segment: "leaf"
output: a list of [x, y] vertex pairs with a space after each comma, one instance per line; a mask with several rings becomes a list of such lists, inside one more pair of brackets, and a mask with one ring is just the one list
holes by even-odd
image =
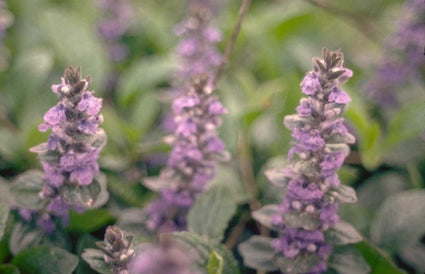
[[224, 164], [218, 164], [217, 171], [215, 177], [211, 180], [209, 184], [210, 188], [214, 187], [216, 185], [223, 185], [228, 188], [228, 190], [232, 197], [232, 199], [240, 203], [247, 201], [248, 197], [245, 187], [239, 175], [232, 166]]
[[28, 224], [19, 222], [16, 222], [14, 228], [10, 237], [9, 244], [10, 251], [15, 255], [24, 250], [42, 244], [50, 246], [54, 246], [59, 247], [65, 249], [70, 249], [71, 245], [70, 241], [67, 234], [62, 230], [55, 230], [51, 235], [45, 235], [39, 228], [35, 228]]
[[7, 222], [9, 214], [9, 204], [1, 203], [0, 203], [0, 240], [2, 240], [6, 227]]
[[332, 186], [327, 193], [328, 194], [332, 195], [338, 202], [345, 203], [353, 203], [357, 202], [357, 198], [355, 190], [352, 187], [341, 184], [340, 185], [336, 187]]
[[17, 206], [24, 208], [37, 210], [43, 208], [44, 202], [39, 195], [40, 191], [41, 191], [44, 184], [43, 176], [43, 172], [36, 170], [30, 170], [20, 175], [14, 180], [13, 184], [10, 189], [10, 191], [14, 198], [14, 202], [15, 202]]
[[279, 268], [282, 272], [289, 274], [307, 273], [309, 271], [318, 263], [320, 262], [320, 258], [314, 253], [307, 252], [303, 252], [293, 258], [288, 258], [281, 256], [275, 258], [275, 263]]
[[0, 265], [0, 273], [5, 274], [20, 274], [19, 269], [15, 266], [11, 264], [2, 264], [4, 265]]
[[271, 244], [273, 239], [267, 237], [261, 236], [253, 236], [248, 240], [239, 244], [238, 249], [239, 252], [243, 258], [245, 265], [249, 267], [257, 270], [266, 271], [273, 271], [278, 269], [278, 267], [272, 263], [275, 255], [275, 252]]
[[217, 185], [212, 187], [206, 192], [201, 195], [195, 202], [188, 214], [188, 229], [202, 236], [206, 236], [210, 239], [220, 241], [223, 237], [224, 232], [230, 220], [236, 211], [237, 205], [236, 201], [232, 197], [229, 189], [223, 185]]
[[99, 207], [106, 203], [109, 197], [106, 187], [106, 176], [102, 173], [96, 177], [90, 185], [86, 186], [82, 186], [71, 184], [66, 184], [62, 186], [60, 190], [61, 194], [66, 201], [71, 204], [81, 206], [85, 208], [92, 208]]
[[88, 210], [81, 214], [76, 213], [78, 212], [72, 211], [70, 213], [70, 222], [68, 226], [67, 225], [67, 230], [71, 232], [92, 232], [97, 230], [105, 226], [114, 222], [115, 218], [108, 210], [100, 208], [102, 209], [96, 209]]
[[370, 273], [371, 268], [363, 258], [362, 256], [353, 245], [346, 245], [344, 246], [338, 246], [334, 247], [333, 253], [331, 255], [328, 262], [328, 266], [333, 269], [337, 271], [337, 273], [344, 274], [363, 274]]
[[252, 217], [257, 221], [268, 228], [274, 230], [280, 230], [281, 228], [274, 225], [272, 219], [274, 215], [280, 215], [280, 213], [277, 205], [267, 205], [257, 210], [252, 212]]
[[[153, 92], [149, 92], [142, 95], [138, 99], [133, 108], [131, 116], [131, 122], [133, 126], [131, 130], [137, 133], [131, 142], [134, 144], [136, 144], [140, 142], [149, 130], [156, 120], [158, 113], [162, 110], [158, 98], [158, 94]], [[143, 78], [142, 76], [138, 78]]]
[[316, 163], [312, 161], [296, 160], [290, 163], [291, 167], [291, 168], [295, 173], [299, 174], [303, 174], [307, 176], [309, 175], [314, 176], [317, 174], [318, 174], [319, 170], [317, 163]]
[[286, 213], [281, 217], [283, 217], [283, 221], [288, 227], [293, 228], [303, 228], [307, 230], [313, 230], [317, 228], [321, 223], [319, 219], [315, 216], [306, 212], [300, 214], [298, 213]]
[[119, 104], [124, 107], [128, 107], [135, 98], [142, 93], [151, 90], [160, 83], [168, 80], [173, 68], [173, 64], [168, 56], [152, 56], [150, 57], [145, 57], [142, 59], [135, 62], [121, 75], [117, 90], [119, 90], [118, 99]]
[[213, 251], [210, 256], [207, 268], [208, 272], [208, 274], [222, 274], [223, 268], [223, 259], [217, 252]]
[[375, 218], [372, 222], [370, 236], [371, 240], [378, 245], [389, 249], [395, 251], [405, 246], [409, 246], [417, 242], [422, 236], [425, 231], [425, 201], [425, 190], [411, 190], [398, 193], [387, 198], [378, 211]]
[[77, 266], [78, 262], [78, 257], [70, 253], [65, 250], [55, 247], [47, 246], [42, 245], [25, 250], [19, 253], [12, 261], [13, 264], [17, 266], [22, 273], [34, 273], [53, 274], [60, 273], [67, 274], [67, 273], [71, 274]]
[[99, 272], [94, 271], [85, 260], [81, 257], [85, 249], [92, 248], [96, 248], [96, 244], [95, 243], [99, 240], [89, 234], [86, 233], [81, 235], [78, 239], [75, 250], [80, 259], [76, 270], [76, 274], [94, 274]]
[[361, 242], [356, 244], [357, 250], [361, 253], [363, 257], [371, 267], [371, 273], [382, 273], [401, 274], [406, 273], [399, 269], [384, 252], [375, 246], [370, 243], [366, 241]]
[[81, 66], [85, 75], [91, 75], [93, 80], [93, 87], [99, 91], [102, 83], [106, 80], [106, 74], [108, 70], [109, 63], [104, 49], [97, 38], [96, 32], [89, 21], [81, 17], [78, 13], [68, 9], [59, 9], [48, 6], [42, 10], [38, 20], [41, 30], [45, 34], [47, 39], [53, 47], [60, 58], [64, 63], [75, 66]]
[[105, 274], [113, 274], [113, 273], [110, 269], [109, 265], [104, 261], [104, 254], [101, 250], [89, 248], [85, 250], [83, 254], [82, 253], [82, 257], [90, 266], [90, 267], [100, 273]]
[[325, 232], [326, 242], [331, 244], [334, 245], [340, 245], [351, 244], [356, 243], [362, 241], [363, 238], [357, 230], [350, 224], [346, 222], [342, 221], [330, 228]]
[[271, 169], [264, 172], [266, 173], [264, 173], [268, 180], [278, 187], [286, 187], [288, 182], [289, 182], [289, 178], [285, 173], [285, 169], [280, 168], [278, 169]]
[[192, 250], [198, 254], [197, 266], [202, 270], [206, 270], [211, 252], [215, 251], [224, 259], [223, 270], [222, 274], [236, 274], [240, 273], [238, 265], [231, 252], [222, 244], [213, 242], [200, 236], [193, 233], [187, 232], [176, 232], [169, 234], [162, 234], [166, 237], [170, 237], [174, 239], [179, 240], [187, 245]]

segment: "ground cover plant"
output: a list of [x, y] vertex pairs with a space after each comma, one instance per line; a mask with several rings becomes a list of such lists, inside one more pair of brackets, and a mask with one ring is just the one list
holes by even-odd
[[425, 140], [424, 135], [425, 3], [420, 0], [354, 1], [306, 0], [302, 1], [208, 0], [89, 0], [0, 0], [0, 273], [161, 273], [170, 274], [203, 273], [423, 273], [425, 269]]

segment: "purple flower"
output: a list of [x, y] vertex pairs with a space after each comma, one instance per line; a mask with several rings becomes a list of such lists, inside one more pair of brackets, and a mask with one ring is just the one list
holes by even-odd
[[[327, 270], [326, 262], [332, 250], [332, 246], [325, 241], [324, 233], [339, 221], [339, 216], [337, 215], [338, 205], [334, 199], [329, 199], [334, 193], [328, 193], [332, 187], [336, 187], [341, 183], [336, 172], [342, 165], [346, 156], [347, 142], [352, 142], [353, 138], [348, 132], [343, 120], [341, 106], [350, 102], [350, 98], [339, 86], [352, 76], [352, 71], [343, 67], [343, 56], [340, 51], [330, 52], [325, 49], [323, 59], [313, 58], [314, 72], [308, 72], [301, 84], [301, 91], [308, 97], [302, 99], [297, 109], [297, 115], [289, 116], [291, 121], [301, 121], [294, 124], [286, 123], [293, 132], [292, 136], [294, 140], [293, 145], [288, 154], [290, 160], [285, 173], [286, 180], [288, 181], [284, 197], [279, 207], [279, 213], [271, 219], [280, 229], [279, 238], [272, 242], [273, 249], [284, 256], [296, 260], [298, 256], [313, 254], [317, 255], [321, 260], [312, 267], [308, 273], [321, 273]], [[310, 227], [303, 224], [303, 218], [308, 218], [313, 222], [318, 224]], [[336, 77], [334, 72], [344, 70], [343, 74]], [[299, 154], [299, 158], [293, 159], [293, 153]], [[294, 218], [299, 220], [293, 223]]]
[[307, 74], [301, 83], [302, 92], [306, 95], [314, 95], [321, 90], [321, 85], [318, 77], [316, 73], [312, 72], [311, 72]]
[[152, 189], [159, 192], [161, 204], [156, 200], [146, 210], [149, 217], [147, 224], [148, 228], [157, 232], [186, 230], [186, 217], [188, 210], [199, 195], [206, 189], [206, 185], [214, 176], [217, 162], [222, 160], [221, 155], [225, 154], [225, 146], [217, 134], [217, 128], [221, 121], [220, 116], [225, 113], [225, 109], [212, 93], [206, 77], [199, 76], [188, 89], [185, 94], [175, 99], [173, 104], [174, 116], [176, 124], [172, 143], [173, 147], [166, 168], [160, 173], [159, 180], [161, 184], [160, 190]]
[[157, 248], [153, 246], [144, 250], [130, 262], [129, 270], [130, 274], [152, 274], [156, 273], [167, 274], [195, 274], [199, 272], [191, 271], [191, 266], [194, 262], [194, 257], [189, 251], [189, 253], [176, 243], [169, 240], [163, 240]]
[[104, 144], [98, 144], [94, 141], [104, 132], [97, 127], [104, 120], [100, 112], [102, 100], [93, 96], [93, 92], [89, 90], [88, 80], [81, 77], [80, 70], [69, 67], [58, 85], [52, 85], [52, 91], [59, 96], [60, 102], [43, 116], [45, 122], [39, 126], [40, 131], [45, 131], [51, 128], [52, 132], [49, 137], [47, 144], [45, 142], [46, 151], [38, 150], [40, 160], [43, 166], [45, 185], [40, 195], [46, 202], [45, 213], [35, 212], [37, 216], [36, 224], [47, 233], [51, 233], [56, 227], [56, 220], [60, 219], [65, 226], [69, 219], [69, 209], [74, 206], [80, 213], [82, 209], [80, 205], [69, 204], [67, 200], [63, 199], [61, 193], [64, 185], [73, 185], [77, 183], [83, 187], [91, 184], [95, 176], [99, 175], [99, 167], [97, 161], [100, 151]]

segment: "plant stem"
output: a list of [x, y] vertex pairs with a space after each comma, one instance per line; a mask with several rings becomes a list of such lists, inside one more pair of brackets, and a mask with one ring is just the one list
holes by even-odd
[[212, 86], [214, 90], [215, 88], [217, 83], [224, 69], [224, 68], [229, 61], [230, 55], [234, 47], [237, 38], [241, 28], [244, 17], [249, 8], [250, 4], [250, 0], [242, 0], [242, 3], [240, 7], [237, 21], [233, 29], [230, 39], [227, 44], [224, 56], [223, 56], [220, 64], [214, 76], [212, 82]]

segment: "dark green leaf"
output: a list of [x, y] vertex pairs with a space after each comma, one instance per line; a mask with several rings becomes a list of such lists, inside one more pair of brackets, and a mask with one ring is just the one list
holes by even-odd
[[22, 174], [17, 177], [14, 182], [10, 189], [12, 195], [13, 195], [15, 203], [19, 206], [23, 208], [34, 209], [40, 209], [44, 207], [44, 202], [41, 198], [39, 194], [44, 184], [43, 176], [43, 172], [36, 170], [29, 170]]
[[207, 270], [208, 268], [208, 274], [222, 274], [223, 268], [223, 259], [217, 252], [213, 251], [210, 256], [208, 263]]
[[76, 274], [93, 274], [98, 273], [91, 268], [81, 256], [83, 253], [85, 249], [92, 248], [96, 248], [96, 244], [95, 244], [98, 240], [98, 239], [86, 233], [86, 234], [81, 235], [78, 239], [76, 246], [76, 253], [79, 257], [80, 258], [79, 263], [76, 270]]
[[247, 266], [257, 270], [268, 271], [273, 271], [278, 269], [278, 266], [274, 265], [273, 262], [275, 252], [271, 245], [272, 239], [267, 237], [261, 236], [252, 236], [250, 239], [238, 245], [239, 254], [240, 253], [244, 260], [244, 264]]
[[399, 269], [384, 252], [370, 243], [366, 241], [361, 242], [356, 244], [357, 250], [361, 253], [363, 257], [370, 266], [371, 268], [371, 273], [378, 273], [376, 274], [382, 273], [401, 274], [406, 273]]
[[102, 227], [113, 223], [115, 219], [113, 215], [109, 211], [105, 209], [91, 209], [93, 210], [88, 210], [81, 214], [79, 214], [75, 211], [71, 211], [70, 216], [70, 222], [68, 226], [67, 225], [67, 230], [73, 232], [92, 232]]
[[362, 241], [363, 238], [357, 230], [350, 224], [346, 222], [342, 221], [330, 228], [325, 232], [326, 242], [331, 244], [334, 245], [340, 245], [351, 244], [356, 243]]
[[344, 274], [363, 274], [370, 273], [371, 268], [364, 259], [354, 246], [350, 245], [343, 246], [339, 246], [335, 247], [332, 254], [329, 259], [328, 266], [333, 269], [337, 271], [337, 273]]
[[237, 203], [232, 197], [229, 189], [223, 185], [217, 185], [212, 187], [198, 198], [188, 213], [188, 225], [189, 231], [192, 231], [202, 236], [206, 236], [213, 240], [221, 240], [228, 223], [236, 211]]
[[82, 258], [89, 264], [91, 268], [102, 274], [111, 274], [113, 273], [110, 269], [109, 265], [104, 261], [104, 254], [101, 250], [89, 248], [85, 250], [83, 254], [82, 253]]
[[376, 216], [371, 226], [371, 232], [370, 234], [372, 241], [383, 247], [393, 250], [397, 250], [404, 246], [409, 246], [417, 242], [422, 237], [425, 230], [425, 190], [412, 190], [401, 192], [387, 198], [378, 211]]
[[55, 274], [60, 273], [67, 274], [67, 273], [71, 274], [77, 266], [78, 262], [78, 257], [70, 253], [65, 250], [55, 247], [47, 246], [42, 245], [25, 250], [19, 253], [12, 261], [13, 264], [17, 266], [22, 273], [29, 273], [33, 274], [37, 273], [44, 274]]
[[252, 217], [257, 221], [263, 225], [270, 229], [277, 230], [281, 228], [274, 225], [273, 226], [272, 217], [275, 215], [280, 215], [280, 213], [277, 205], [267, 205], [257, 210], [252, 212]]
[[288, 258], [281, 256], [275, 258], [275, 263], [279, 268], [283, 272], [289, 274], [307, 273], [309, 271], [318, 263], [320, 262], [320, 258], [314, 253], [304, 252], [293, 258]]
[[211, 252], [215, 251], [224, 259], [223, 274], [236, 274], [240, 273], [238, 266], [236, 261], [231, 253], [224, 245], [210, 241], [199, 236], [193, 233], [187, 232], [177, 232], [170, 234], [166, 234], [166, 237], [171, 237], [177, 240], [181, 241], [191, 248], [198, 256], [197, 264], [200, 270], [204, 271], [207, 267]]
[[20, 274], [20, 273], [19, 269], [15, 266], [11, 264], [2, 264], [4, 265], [0, 265], [0, 273], [5, 274]]

